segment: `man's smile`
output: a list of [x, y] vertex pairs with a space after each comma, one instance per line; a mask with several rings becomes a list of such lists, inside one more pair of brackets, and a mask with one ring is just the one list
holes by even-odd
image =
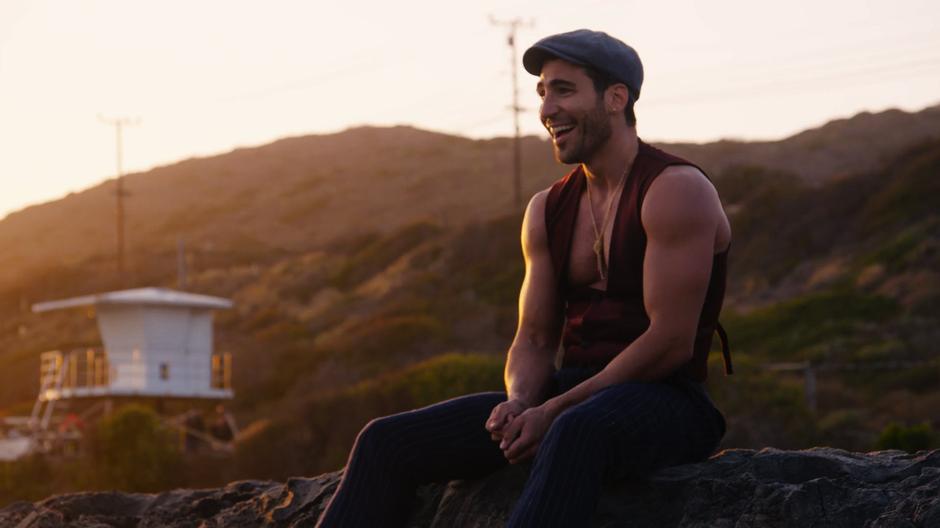
[[561, 125], [553, 125], [549, 127], [549, 131], [553, 138], [556, 143], [563, 139], [566, 136], [575, 128], [575, 124], [565, 124]]

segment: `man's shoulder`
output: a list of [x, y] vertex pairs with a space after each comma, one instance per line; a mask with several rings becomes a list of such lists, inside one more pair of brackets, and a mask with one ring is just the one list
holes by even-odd
[[553, 187], [549, 187], [536, 192], [531, 198], [530, 202], [537, 202], [542, 205], [546, 202], [551, 192], [552, 188]]
[[648, 228], [651, 223], [675, 224], [696, 223], [713, 224], [723, 212], [716, 188], [703, 172], [695, 166], [682, 164], [667, 166], [651, 184], [643, 204], [642, 215], [644, 225]]
[[545, 210], [550, 189], [544, 189], [534, 194], [530, 200], [525, 212], [522, 229], [522, 240], [524, 253], [528, 256], [540, 253], [547, 248], [547, 231], [545, 219]]
[[[533, 197], [529, 199], [529, 204], [526, 208], [525, 218], [530, 222], [537, 218], [541, 219], [545, 218], [545, 209], [548, 203], [548, 195], [551, 194], [552, 188], [550, 187], [537, 192], [531, 196]], [[543, 225], [546, 222], [539, 222]]]

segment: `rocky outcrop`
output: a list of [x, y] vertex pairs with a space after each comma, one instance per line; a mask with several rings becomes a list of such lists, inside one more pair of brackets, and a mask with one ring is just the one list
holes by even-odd
[[[940, 527], [940, 450], [912, 455], [897, 451], [858, 454], [830, 448], [817, 448], [801, 451], [768, 450], [726, 450], [706, 462], [666, 469], [643, 481], [623, 483], [605, 491], [592, 526], [601, 527], [836, 527]], [[22, 528], [83, 527], [147, 528], [166, 527], [207, 528], [229, 526], [293, 527], [312, 526], [338, 483], [340, 472], [309, 478], [293, 478], [284, 483], [265, 481], [240, 481], [219, 489], [173, 491], [159, 494], [85, 493], [55, 496], [34, 504], [18, 502], [0, 511], [0, 526]], [[526, 479], [525, 468], [511, 467], [485, 479], [428, 486], [421, 490], [411, 524], [415, 527], [451, 528], [458, 527], [490, 528], [502, 526]]]

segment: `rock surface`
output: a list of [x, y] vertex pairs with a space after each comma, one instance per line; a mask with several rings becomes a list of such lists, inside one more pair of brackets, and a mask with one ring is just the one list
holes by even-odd
[[[645, 481], [624, 483], [606, 490], [592, 526], [599, 527], [795, 527], [940, 527], [940, 451], [923, 452], [913, 455], [897, 451], [858, 454], [830, 448], [817, 448], [801, 451], [766, 450], [726, 450], [706, 462], [662, 470]], [[312, 478], [293, 478], [284, 483], [265, 481], [237, 481], [221, 489], [176, 490], [159, 494], [136, 494], [112, 492], [79, 493], [51, 497], [37, 503], [18, 502], [0, 510], [0, 526], [15, 528], [79, 527], [84, 528], [211, 528], [225, 526], [293, 527], [312, 526], [338, 484], [339, 471]], [[526, 469], [512, 466], [485, 479], [428, 486], [420, 490], [411, 526], [439, 528], [501, 528], [526, 479]]]

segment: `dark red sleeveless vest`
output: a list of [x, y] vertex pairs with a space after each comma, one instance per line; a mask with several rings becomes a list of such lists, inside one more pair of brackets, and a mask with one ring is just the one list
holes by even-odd
[[[573, 287], [568, 284], [568, 267], [571, 246], [581, 195], [585, 191], [586, 178], [580, 166], [552, 186], [547, 199], [545, 217], [549, 247], [559, 289], [565, 302], [566, 322], [563, 338], [565, 366], [603, 366], [648, 329], [649, 321], [643, 302], [643, 264], [647, 239], [641, 220], [641, 206], [649, 186], [664, 169], [671, 165], [696, 165], [650, 146], [640, 141], [637, 155], [624, 186], [615, 217], [610, 247], [607, 291], [602, 291], [586, 287]], [[727, 250], [714, 256], [709, 285], [700, 317], [692, 359], [677, 371], [676, 376], [703, 382], [707, 376], [707, 359], [713, 335], [717, 330], [722, 341], [726, 373], [732, 372], [726, 336], [718, 321], [726, 286]]]

